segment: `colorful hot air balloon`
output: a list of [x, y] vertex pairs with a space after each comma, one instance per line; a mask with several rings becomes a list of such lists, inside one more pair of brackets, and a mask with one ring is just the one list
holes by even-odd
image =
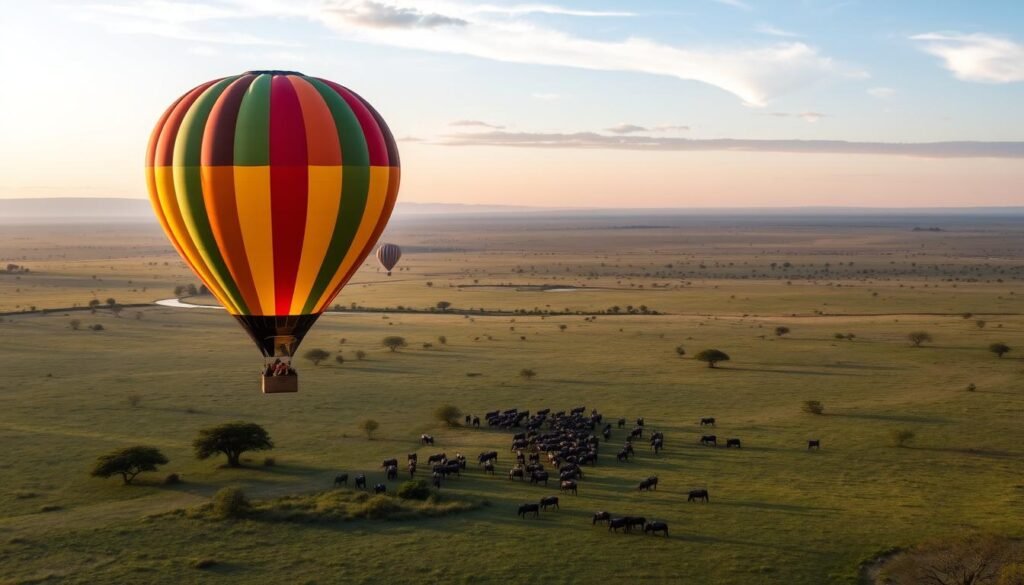
[[334, 82], [289, 71], [251, 71], [201, 84], [178, 99], [160, 118], [150, 138], [146, 160], [148, 189], [157, 218], [177, 251], [225, 308], [237, 319], [266, 357], [289, 361], [305, 334], [373, 249], [393, 210], [399, 186], [400, 168], [396, 142], [381, 116], [361, 96]]
[[386, 270], [389, 277], [393, 268], [397, 263], [401, 257], [401, 248], [397, 245], [389, 243], [385, 243], [378, 247], [376, 254], [378, 261]]

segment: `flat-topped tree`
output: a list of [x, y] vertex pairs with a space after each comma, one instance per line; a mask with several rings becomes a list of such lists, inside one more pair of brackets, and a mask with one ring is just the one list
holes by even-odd
[[224, 424], [201, 430], [199, 435], [193, 442], [194, 451], [197, 458], [203, 460], [219, 454], [224, 454], [227, 458], [229, 467], [240, 467], [240, 455], [247, 451], [271, 450], [274, 446], [266, 430], [258, 424], [238, 421]]
[[696, 360], [707, 363], [709, 368], [715, 368], [717, 363], [730, 360], [730, 356], [721, 350], [715, 349], [705, 349], [694, 356]]
[[397, 351], [397, 349], [408, 346], [404, 337], [398, 336], [386, 336], [382, 341], [383, 346], [387, 347], [393, 352]]
[[1007, 344], [1000, 342], [996, 342], [989, 345], [989, 351], [997, 355], [997, 357], [1001, 358], [1012, 350]]
[[312, 362], [316, 366], [329, 357], [330, 353], [325, 350], [318, 348], [307, 350], [302, 357]]
[[158, 465], [168, 464], [168, 460], [156, 447], [142, 446], [134, 446], [117, 450], [99, 457], [91, 473], [92, 476], [106, 478], [116, 475], [121, 475], [124, 485], [129, 485], [139, 473], [147, 471], [156, 471]]

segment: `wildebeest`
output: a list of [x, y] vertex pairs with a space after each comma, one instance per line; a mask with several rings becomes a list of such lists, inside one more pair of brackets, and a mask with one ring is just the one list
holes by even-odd
[[397, 465], [391, 465], [386, 468], [386, 476], [387, 480], [396, 480], [398, 476], [398, 469]]
[[490, 451], [482, 453], [478, 456], [478, 464], [483, 464], [489, 461], [496, 461], [498, 458], [498, 451]]
[[573, 495], [577, 495], [578, 485], [576, 481], [572, 480], [566, 480], [560, 482], [560, 491], [571, 491]]
[[560, 473], [560, 481], [566, 481], [579, 479], [581, 478], [579, 470], [572, 469], [574, 470], [568, 470]]
[[707, 489], [699, 489], [697, 490], [692, 490], [689, 492], [687, 502], [699, 501], [703, 501], [705, 503], [709, 503], [709, 494]]
[[530, 463], [534, 463], [535, 464], [539, 463], [540, 457], [539, 453], [533, 452], [532, 452], [528, 454], [528, 459]]
[[597, 524], [599, 522], [609, 522], [611, 519], [610, 513], [605, 511], [598, 511], [593, 514], [592, 526]]
[[643, 434], [643, 427], [636, 427], [630, 432], [629, 439], [638, 438], [642, 438]]
[[424, 445], [433, 445], [434, 443], [434, 437], [430, 435], [426, 434], [422, 434], [421, 437], [421, 443]]
[[445, 453], [439, 453], [428, 456], [427, 463], [431, 464], [439, 462], [443, 463], [447, 461], [447, 457]]
[[652, 444], [652, 449], [656, 456], [661, 449], [663, 449], [663, 438], [657, 438], [652, 441], [651, 446]]
[[387, 459], [383, 461], [381, 467], [385, 469], [392, 466], [396, 466], [398, 465], [398, 461], [395, 457], [391, 459]]
[[665, 536], [668, 537], [668, 527], [666, 522], [655, 521], [647, 523], [644, 527], [644, 533], [646, 534], [651, 533], [649, 534], [655, 535], [659, 532], [664, 532]]
[[629, 528], [628, 519], [624, 517], [619, 518], [613, 518], [609, 519], [608, 526], [608, 531], [613, 531], [617, 533], [619, 528], [624, 528], [628, 532]]
[[708, 425], [712, 426], [716, 426], [716, 419], [713, 417], [704, 417], [700, 419], [700, 426], [704, 426]]
[[700, 444], [707, 446], [710, 445], [717, 446], [717, 437], [714, 435], [703, 435], [700, 440]]
[[821, 444], [820, 438], [819, 440], [809, 440], [808, 443], [808, 449], [816, 448], [820, 450]]
[[559, 498], [556, 496], [548, 496], [541, 498], [540, 503], [541, 508], [546, 511], [548, 507], [552, 506], [559, 510]]
[[409, 461], [408, 464], [408, 469], [410, 476], [410, 478], [414, 478], [417, 469], [417, 465], [416, 461]]
[[379, 483], [374, 486], [374, 493], [377, 494], [382, 494], [387, 492], [387, 488], [385, 484], [381, 483]]
[[494, 462], [490, 460], [488, 460], [484, 465], [484, 472], [493, 475], [495, 470]]
[[638, 490], [641, 491], [652, 490], [657, 490], [658, 481], [658, 477], [654, 476], [651, 476], [643, 480], [639, 483]]
[[737, 438], [729, 438], [726, 442], [726, 448], [734, 447], [741, 448], [741, 440]]
[[437, 473], [433, 473], [432, 478], [432, 482], [434, 487], [438, 489], [442, 488], [441, 487], [441, 481], [442, 477], [441, 474]]
[[629, 455], [633, 456], [635, 455], [635, 451], [633, 446], [631, 442], [627, 440], [625, 444], [624, 445], [624, 449]]
[[477, 428], [480, 427], [480, 418], [478, 417], [473, 417], [472, 422], [472, 426]]
[[407, 456], [407, 462], [413, 462], [418, 461], [418, 454], [416, 453], [408, 453]]
[[524, 477], [524, 469], [518, 466], [510, 469], [508, 476], [509, 480], [512, 480], [514, 478], [518, 478], [523, 481]]
[[533, 512], [534, 517], [539, 517], [540, 505], [538, 504], [521, 504], [518, 509], [518, 515], [525, 519], [526, 514]]
[[359, 474], [354, 477], [355, 488], [360, 489], [366, 489], [366, 478], [365, 474]]
[[617, 422], [618, 429], [619, 428], [624, 428], [626, 424], [626, 419], [624, 418], [619, 418]]
[[539, 485], [542, 481], [546, 487], [548, 483], [549, 475], [547, 471], [535, 471], [531, 474], [530, 481], [531, 484], [535, 483]]
[[580, 406], [578, 407], [572, 408], [570, 411], [570, 415], [582, 414], [586, 410], [585, 406]]
[[631, 532], [634, 526], [641, 528], [645, 527], [646, 521], [646, 517], [636, 517], [626, 516], [626, 529]]
[[343, 473], [345, 474], [340, 474], [335, 476], [333, 486], [337, 487], [344, 484], [347, 488], [348, 482], [348, 473]]
[[641, 417], [636, 419], [636, 426], [643, 427], [644, 425], [644, 418]]
[[610, 439], [611, 435], [611, 427], [607, 427], [602, 430], [602, 435], [606, 441]]
[[486, 419], [490, 419], [496, 417], [500, 414], [500, 411], [492, 411], [486, 413], [484, 418]]
[[629, 455], [628, 450], [624, 449], [617, 453], [617, 460], [621, 462], [624, 461], [628, 461]]
[[472, 417], [470, 414], [466, 414], [464, 418], [464, 422], [467, 426], [468, 425], [471, 423]]

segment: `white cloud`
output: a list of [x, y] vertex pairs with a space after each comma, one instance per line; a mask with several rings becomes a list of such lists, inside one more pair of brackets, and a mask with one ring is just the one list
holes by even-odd
[[867, 92], [870, 96], [881, 99], [885, 99], [891, 97], [897, 93], [895, 89], [887, 87], [872, 87], [867, 90]]
[[618, 11], [596, 11], [571, 9], [553, 5], [541, 4], [520, 4], [509, 6], [481, 5], [473, 7], [473, 11], [481, 13], [494, 13], [512, 15], [542, 14], [587, 17], [627, 17], [636, 16], [634, 12]]
[[791, 38], [801, 37], [802, 35], [792, 32], [784, 30], [769, 24], [764, 23], [758, 25], [755, 30], [760, 33], [772, 36]]
[[752, 6], [746, 2], [742, 0], [713, 0], [714, 2], [734, 8], [740, 9], [745, 11], [749, 11], [753, 10]]
[[771, 112], [764, 114], [769, 116], [783, 118], [799, 118], [810, 123], [815, 123], [828, 116], [822, 113], [813, 111], [806, 111], [798, 113], [776, 112]]
[[458, 120], [450, 123], [449, 126], [460, 127], [469, 127], [493, 129], [503, 129], [504, 126], [493, 124], [478, 120]]
[[965, 81], [989, 83], [1007, 83], [1024, 81], [1024, 46], [1010, 39], [981, 33], [970, 34], [933, 32], [911, 36], [911, 40], [918, 41], [924, 51], [942, 59], [946, 68], [952, 72], [956, 78]]
[[663, 132], [686, 131], [690, 129], [688, 126], [680, 125], [660, 125], [651, 127], [647, 127], [634, 124], [622, 123], [604, 130], [608, 132], [622, 135], [640, 133]]

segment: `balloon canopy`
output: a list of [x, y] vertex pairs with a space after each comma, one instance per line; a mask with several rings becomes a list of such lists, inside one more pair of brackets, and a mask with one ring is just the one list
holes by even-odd
[[402, 254], [401, 249], [398, 245], [387, 243], [383, 243], [377, 250], [376, 254], [378, 261], [386, 271], [389, 277], [393, 268], [400, 259]]
[[146, 157], [146, 178], [155, 214], [179, 254], [226, 309], [241, 323], [265, 356], [291, 356], [319, 315], [328, 307], [375, 246], [394, 208], [400, 181], [399, 155], [393, 136], [379, 113], [358, 94], [334, 82], [289, 71], [251, 71], [201, 84], [178, 99], [162, 115], [152, 133]]

